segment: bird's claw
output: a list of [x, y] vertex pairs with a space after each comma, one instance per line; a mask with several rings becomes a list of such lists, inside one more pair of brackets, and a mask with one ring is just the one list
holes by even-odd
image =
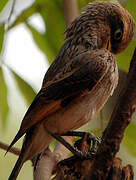
[[81, 159], [92, 159], [94, 157], [95, 153], [94, 151], [88, 151], [84, 152], [77, 150], [78, 151], [74, 154]]
[[91, 144], [91, 140], [92, 142], [92, 146], [90, 152], [92, 152], [96, 153], [98, 147], [101, 141], [99, 137], [98, 137], [93, 134], [89, 133], [87, 139], [87, 141], [90, 141], [90, 146]]
[[76, 141], [74, 145], [75, 149], [75, 151], [76, 153], [74, 154], [82, 159], [88, 159], [92, 158], [95, 154], [101, 141], [100, 142], [100, 138], [91, 133], [85, 132], [83, 137], [82, 138], [83, 143], [85, 140], [89, 146], [90, 148], [90, 146], [92, 147], [88, 150], [83, 152], [82, 150], [79, 150], [80, 143], [82, 143], [81, 140]]

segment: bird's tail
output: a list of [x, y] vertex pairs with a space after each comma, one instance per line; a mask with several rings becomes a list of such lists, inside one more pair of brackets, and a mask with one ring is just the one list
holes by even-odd
[[[24, 163], [28, 160], [30, 160], [36, 156], [40, 153], [46, 148], [47, 148], [49, 144], [52, 140], [52, 137], [46, 132], [42, 123], [34, 127], [29, 130], [26, 134], [22, 147], [21, 152], [17, 161], [10, 175], [8, 180], [16, 180], [17, 177]], [[14, 144], [14, 141], [13, 142]]]
[[17, 177], [25, 161], [28, 160], [27, 157], [27, 155], [29, 151], [29, 145], [30, 145], [28, 140], [29, 139], [25, 137], [27, 136], [25, 136], [23, 144], [21, 150], [20, 154], [14, 167], [8, 179], [9, 180], [16, 180]]
[[20, 155], [11, 173], [8, 179], [9, 180], [16, 180], [17, 177], [24, 163], [24, 159], [23, 161], [24, 157], [23, 154], [20, 154]]

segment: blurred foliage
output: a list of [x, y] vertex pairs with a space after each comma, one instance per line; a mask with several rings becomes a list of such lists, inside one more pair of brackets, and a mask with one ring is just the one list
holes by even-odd
[[4, 41], [5, 27], [3, 23], [1, 26], [0, 24], [0, 54], [1, 54], [3, 46]]
[[3, 10], [8, 1], [9, 0], [1, 0], [0, 3], [0, 12]]
[[9, 68], [11, 73], [12, 73], [13, 76], [16, 81], [18, 87], [21, 93], [25, 99], [28, 106], [32, 103], [32, 101], [36, 95], [36, 93], [30, 85], [24, 80], [14, 71], [10, 68]]
[[0, 67], [0, 120], [1, 120], [3, 125], [5, 126], [7, 118], [8, 112], [9, 112], [8, 99], [8, 91], [6, 83], [4, 77], [4, 75], [2, 67]]
[[134, 0], [128, 0], [130, 1], [126, 1], [125, 6], [126, 9], [130, 12], [133, 17], [136, 23], [136, 1]]
[[[125, 52], [118, 56], [117, 58], [119, 67], [125, 71], [128, 71], [131, 58], [133, 54], [134, 50], [136, 46], [136, 36], [135, 39], [134, 38], [128, 47], [125, 51]], [[128, 0], [124, 5], [124, 6], [130, 13], [133, 17], [136, 23], [136, 8], [135, 10], [136, 5], [136, 1], [132, 0]]]
[[[8, 26], [7, 21], [0, 25], [0, 55], [1, 53], [0, 60], [0, 119], [4, 125], [5, 125], [9, 109], [8, 102], [8, 89], [4, 77], [2, 66], [4, 66], [4, 61], [1, 61], [2, 59], [3, 52], [6, 47], [4, 47], [4, 37], [7, 32], [23, 22], [31, 33], [35, 43], [40, 50], [45, 54], [50, 64], [54, 60], [59, 51], [60, 48], [64, 41], [65, 21], [64, 17], [63, 12], [62, 0], [35, 0], [33, 4], [29, 7], [18, 14], [15, 18], [13, 23]], [[29, 106], [33, 99], [36, 94], [32, 87], [15, 72], [11, 68], [10, 70], [12, 77], [16, 82], [19, 90], [23, 96]], [[136, 39], [133, 40], [125, 52], [117, 57], [119, 67], [124, 70], [128, 72], [129, 65], [134, 49], [136, 45]], [[128, 149], [132, 155], [136, 155], [136, 151], [134, 149], [135, 139], [136, 133], [135, 128], [136, 130], [136, 125], [131, 123], [127, 130], [125, 134], [124, 142]], [[42, 33], [40, 32], [34, 27], [29, 23], [29, 18], [33, 15], [39, 13], [44, 22], [45, 27], [46, 31]], [[132, 15], [136, 22], [136, 13], [135, 9], [136, 5], [136, 0], [127, 0], [124, 6]], [[78, 5], [80, 11], [88, 2], [92, 2], [94, 0], [78, 0]], [[0, 5], [0, 14], [7, 4], [9, 0], [1, 0]], [[99, 130], [93, 130], [97, 132], [98, 135]], [[7, 28], [5, 31], [5, 24]], [[15, 15], [13, 10], [13, 15]], [[12, 13], [11, 16], [12, 18]]]
[[136, 142], [135, 144], [136, 138], [136, 126], [132, 121], [131, 123], [127, 128], [125, 132], [124, 139], [123, 141], [127, 148], [130, 153], [134, 156], [136, 156]]
[[127, 72], [129, 68], [130, 61], [133, 54], [134, 50], [136, 46], [136, 39], [133, 39], [128, 47], [125, 51], [126, 52], [124, 52], [118, 56], [117, 57], [117, 62], [119, 67], [123, 70]]

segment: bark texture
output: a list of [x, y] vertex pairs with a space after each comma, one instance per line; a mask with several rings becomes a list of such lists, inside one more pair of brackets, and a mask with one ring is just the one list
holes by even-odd
[[[90, 170], [93, 164], [93, 161], [95, 161], [95, 157], [89, 160], [82, 160], [74, 156], [60, 162], [57, 167], [57, 171], [54, 173], [58, 174], [52, 179], [55, 180], [90, 180]], [[115, 157], [112, 162], [111, 166], [109, 169], [108, 176], [103, 178], [103, 179], [108, 180], [133, 180], [134, 178], [134, 169], [132, 165], [128, 165], [124, 167], [123, 167], [121, 159]], [[88, 151], [90, 147], [90, 145], [87, 140], [85, 136], [84, 138], [78, 141], [78, 149], [79, 149], [83, 151]], [[97, 177], [99, 178], [94, 178], [97, 179], [101, 179], [101, 177]]]

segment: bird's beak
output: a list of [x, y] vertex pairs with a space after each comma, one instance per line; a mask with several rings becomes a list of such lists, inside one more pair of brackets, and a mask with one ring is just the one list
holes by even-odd
[[106, 49], [110, 51], [111, 53], [111, 45], [110, 40], [107, 41], [107, 45]]
[[110, 37], [109, 37], [104, 45], [104, 48], [111, 52], [111, 46]]

